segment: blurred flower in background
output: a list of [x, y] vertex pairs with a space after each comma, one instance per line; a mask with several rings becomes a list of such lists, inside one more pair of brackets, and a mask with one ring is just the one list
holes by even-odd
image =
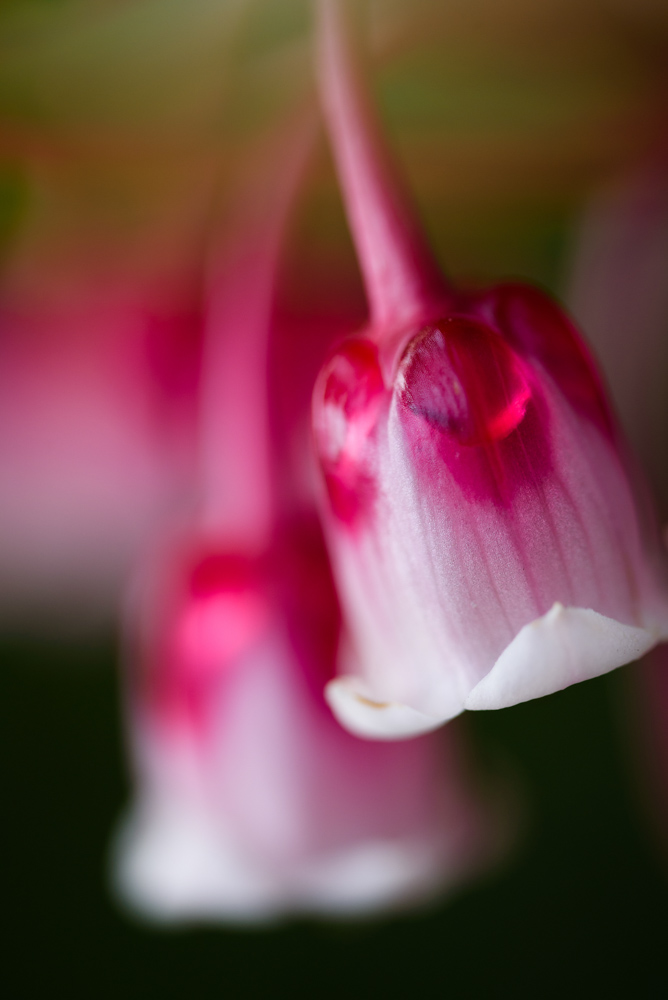
[[130, 711], [139, 798], [118, 839], [117, 881], [126, 903], [156, 920], [263, 920], [285, 914], [357, 915], [418, 902], [443, 892], [500, 856], [510, 830], [495, 801], [485, 806], [464, 763], [459, 730], [396, 744], [379, 744], [356, 739], [335, 723], [321, 692], [332, 669], [338, 631], [336, 600], [321, 539], [301, 526], [258, 566], [235, 554], [211, 550], [158, 564], [153, 595], [149, 591], [139, 609], [140, 642], [131, 645]]
[[666, 376], [668, 369], [668, 191], [668, 118], [658, 136], [658, 149], [649, 150], [620, 174], [612, 176], [591, 201], [583, 215], [572, 263], [568, 296], [572, 310], [582, 323], [600, 359], [627, 434], [649, 474], [664, 521], [668, 512], [667, 457], [668, 411]]
[[[324, 685], [333, 676], [341, 626], [338, 602], [312, 499], [295, 491], [299, 470], [293, 470], [291, 492], [280, 491], [291, 449], [273, 449], [268, 363], [274, 282], [287, 214], [295, 196], [314, 125], [313, 114], [302, 115], [261, 146], [245, 166], [222, 249], [214, 252], [207, 299], [198, 427], [200, 451], [198, 508], [180, 543], [166, 543], [141, 574], [130, 602], [128, 701], [138, 785], [136, 806], [119, 839], [118, 879], [122, 893], [137, 909], [159, 919], [262, 919], [286, 912], [362, 913], [427, 897], [459, 880], [498, 850], [497, 817], [468, 790], [454, 732], [392, 747], [364, 743], [340, 729], [322, 698]], [[304, 427], [309, 409], [305, 405], [297, 419]]]
[[[139, 797], [118, 846], [122, 889], [141, 909], [163, 917], [250, 916], [277, 912], [369, 909], [424, 895], [470, 872], [495, 853], [496, 817], [470, 778], [455, 730], [391, 746], [363, 742], [340, 729], [324, 707], [321, 690], [347, 640], [314, 512], [307, 419], [310, 391], [331, 343], [365, 323], [366, 306], [331, 162], [321, 144], [303, 180], [280, 259], [270, 267], [274, 314], [266, 309], [270, 386], [253, 444], [234, 425], [216, 466], [216, 433], [205, 432], [206, 484], [202, 487], [203, 414], [210, 402], [211, 248], [219, 233], [232, 234], [239, 184], [254, 149], [312, 91], [311, 6], [304, 0], [64, 0], [6, 3], [0, 16], [0, 188], [2, 210], [0, 302], [0, 615], [8, 627], [94, 629], [112, 619], [133, 566], [145, 565], [131, 596], [128, 697]], [[634, 428], [637, 394], [627, 392], [620, 352], [625, 308], [634, 298], [648, 304], [644, 358], [663, 350], [655, 316], [662, 316], [661, 266], [652, 249], [623, 268], [638, 229], [662, 213], [662, 166], [651, 159], [664, 118], [668, 25], [662, 5], [652, 3], [491, 0], [389, 0], [357, 4], [370, 45], [372, 78], [380, 108], [430, 239], [454, 280], [472, 287], [507, 276], [535, 280], [559, 292], [573, 219], [613, 179], [640, 171], [591, 211], [573, 284], [573, 308], [600, 354], [627, 427], [644, 461], [653, 466], [662, 403]], [[236, 488], [223, 459], [224, 450], [270, 455], [255, 481], [264, 527], [255, 539], [241, 525], [213, 531], [201, 505], [213, 478], [227, 492]], [[243, 399], [248, 380], [231, 377], [233, 353], [222, 401]], [[252, 516], [254, 502], [242, 488], [237, 510]], [[280, 159], [264, 153], [270, 175]], [[662, 368], [653, 369], [661, 398]], [[660, 462], [649, 470], [660, 484]]]
[[[601, 359], [625, 429], [651, 480], [666, 534], [668, 510], [668, 162], [665, 124], [654, 147], [598, 191], [584, 214], [573, 257], [569, 297], [575, 314], [581, 319]], [[638, 667], [628, 688], [626, 713], [636, 765], [636, 779], [646, 811], [654, 822], [654, 832], [665, 858], [668, 841], [668, 744], [665, 737], [668, 718], [668, 648], [665, 644], [652, 651]]]

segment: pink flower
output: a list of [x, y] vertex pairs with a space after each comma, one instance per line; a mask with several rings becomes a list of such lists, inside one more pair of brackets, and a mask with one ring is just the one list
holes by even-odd
[[388, 160], [356, 76], [336, 3], [320, 3], [320, 79], [328, 125], [371, 308], [369, 328], [340, 346], [322, 370], [313, 398], [315, 440], [327, 488], [326, 528], [350, 639], [339, 664], [340, 676], [328, 685], [327, 698], [340, 721], [354, 732], [381, 739], [399, 738], [432, 729], [464, 710], [500, 708], [545, 695], [638, 658], [668, 632], [666, 576], [650, 527], [641, 522], [627, 474], [621, 443], [593, 363], [572, 324], [546, 295], [522, 285], [504, 285], [479, 293], [456, 293], [441, 277]]
[[384, 745], [359, 740], [339, 727], [322, 698], [322, 687], [331, 674], [338, 636], [337, 606], [319, 533], [299, 528], [299, 537], [282, 537], [284, 547], [257, 561], [212, 549], [210, 543], [170, 559], [155, 576], [156, 590], [143, 606], [141, 648], [135, 651], [143, 675], [134, 678], [133, 743], [141, 795], [121, 838], [119, 878], [124, 895], [143, 912], [163, 919], [212, 918], [249, 919], [296, 911], [343, 913], [371, 910], [433, 894], [470, 871], [486, 846], [482, 813], [463, 784], [454, 732], [444, 743], [435, 734], [407, 743]]
[[668, 269], [668, 148], [664, 139], [661, 147], [596, 194], [585, 212], [574, 257], [568, 302], [595, 349], [611, 391], [623, 427], [651, 479], [657, 495], [662, 519], [668, 514], [668, 467], [665, 459], [668, 447], [667, 377], [668, 373], [668, 284], [665, 277]]
[[303, 127], [261, 153], [259, 175], [250, 177], [232, 247], [217, 260], [208, 311], [203, 370], [201, 515], [178, 542], [165, 542], [137, 582], [131, 610], [129, 697], [132, 747], [139, 795], [118, 841], [117, 876], [121, 893], [138, 909], [158, 919], [257, 919], [295, 911], [340, 913], [373, 910], [431, 894], [465, 874], [492, 843], [482, 809], [461, 778], [455, 734], [388, 746], [360, 741], [339, 727], [323, 699], [323, 687], [333, 675], [340, 634], [339, 607], [317, 518], [300, 504], [280, 500], [270, 441], [266, 384], [267, 350], [276, 256], [306, 146]]
[[[155, 522], [192, 502], [195, 406], [201, 343], [199, 241], [211, 200], [211, 181], [184, 165], [181, 177], [169, 184], [152, 172], [150, 183], [157, 189], [153, 214], [143, 204], [149, 182], [106, 163], [108, 189], [100, 178], [104, 167], [77, 158], [73, 151], [49, 149], [42, 152], [23, 152], [29, 184], [26, 209], [3, 264], [0, 285], [0, 616], [20, 616], [33, 627], [47, 622], [76, 629], [115, 618], [120, 588]], [[127, 212], [110, 211], [103, 196], [91, 199], [91, 192], [114, 189], [121, 204], [138, 206]]]
[[[160, 322], [142, 302], [110, 303], [98, 300], [93, 304], [40, 314], [36, 311], [0, 314], [3, 337], [0, 356], [0, 615], [16, 617], [80, 629], [113, 618], [120, 587], [155, 521], [185, 504], [193, 468], [192, 405], [187, 396], [162, 385], [145, 354], [153, 323]], [[188, 318], [176, 315], [171, 328], [187, 334]], [[197, 344], [192, 344], [193, 363], [197, 361]], [[162, 328], [158, 335], [163, 346], [167, 338]]]

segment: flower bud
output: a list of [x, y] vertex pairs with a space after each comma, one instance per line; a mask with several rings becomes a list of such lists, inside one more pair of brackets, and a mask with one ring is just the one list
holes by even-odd
[[360, 734], [389, 739], [431, 729], [465, 709], [499, 708], [544, 695], [605, 672], [640, 656], [665, 634], [668, 617], [664, 568], [650, 556], [618, 438], [597, 374], [573, 326], [544, 294], [519, 285], [505, 285], [476, 296], [460, 296], [449, 313], [428, 323], [408, 341], [389, 387], [384, 385], [374, 344], [364, 338], [344, 343], [322, 371], [313, 399], [316, 440], [328, 492], [328, 534], [352, 641], [344, 676], [330, 683], [327, 696], [341, 721]]
[[316, 446], [326, 486], [325, 515], [329, 543], [350, 640], [326, 695], [339, 720], [356, 734], [392, 740], [431, 730], [466, 709], [500, 708], [545, 695], [636, 659], [668, 633], [668, 592], [665, 563], [652, 516], [640, 513], [627, 471], [627, 461], [595, 368], [571, 323], [543, 293], [521, 285], [503, 285], [478, 294], [463, 294], [448, 286], [438, 268], [384, 143], [354, 58], [343, 2], [319, 0], [319, 76], [321, 99], [370, 308], [369, 326], [358, 339], [343, 343], [323, 368], [313, 394], [313, 418]]

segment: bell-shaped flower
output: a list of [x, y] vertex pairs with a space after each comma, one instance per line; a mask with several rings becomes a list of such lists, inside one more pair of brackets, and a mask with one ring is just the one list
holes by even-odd
[[166, 543], [137, 580], [130, 609], [129, 719], [138, 795], [117, 841], [117, 881], [122, 895], [138, 910], [157, 919], [260, 919], [291, 912], [356, 913], [396, 905], [433, 893], [466, 874], [491, 845], [489, 817], [463, 780], [455, 734], [432, 734], [407, 744], [382, 745], [361, 741], [337, 725], [322, 695], [325, 684], [333, 676], [340, 631], [339, 607], [319, 523], [313, 512], [295, 514], [280, 505], [272, 463], [267, 402], [267, 345], [276, 257], [285, 216], [297, 179], [305, 141], [301, 133], [264, 152], [259, 178], [248, 180], [250, 213], [212, 284], [205, 341], [201, 432], [203, 511], [182, 541]]
[[139, 910], [157, 919], [258, 919], [288, 912], [349, 913], [369, 911], [430, 896], [467, 874], [493, 842], [485, 832], [485, 817], [463, 782], [455, 734], [431, 734], [407, 743], [381, 744], [360, 740], [338, 726], [321, 693], [330, 674], [338, 636], [338, 611], [322, 539], [302, 525], [281, 550], [260, 561], [216, 550], [208, 543], [167, 559], [155, 577], [153, 595], [145, 590], [135, 654], [141, 675], [134, 677], [133, 747], [141, 793], [119, 839], [119, 883], [124, 896]]
[[321, 371], [313, 403], [315, 440], [326, 485], [326, 528], [350, 640], [326, 696], [339, 719], [355, 733], [388, 740], [432, 729], [464, 710], [500, 708], [545, 695], [638, 658], [668, 632], [668, 590], [651, 515], [640, 512], [620, 438], [592, 360], [572, 324], [544, 293], [515, 283], [471, 294], [455, 292], [441, 277], [388, 160], [359, 82], [337, 3], [322, 0], [319, 19], [321, 91], [348, 214], [370, 302], [369, 328], [341, 344]]

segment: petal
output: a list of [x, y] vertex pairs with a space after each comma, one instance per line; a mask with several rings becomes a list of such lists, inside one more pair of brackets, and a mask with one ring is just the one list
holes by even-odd
[[415, 839], [414, 841], [374, 841], [360, 844], [330, 857], [319, 859], [314, 863], [305, 865], [299, 875], [298, 886], [301, 908], [306, 912], [326, 914], [331, 917], [370, 913], [387, 908], [396, 909], [416, 898], [426, 899], [458, 880], [465, 869], [465, 843], [442, 844]]
[[114, 847], [114, 874], [115, 889], [122, 901], [136, 913], [154, 921], [174, 923], [213, 919], [244, 923], [272, 919], [280, 909], [281, 898], [280, 889], [265, 872], [249, 863], [221, 833], [214, 823], [191, 803], [176, 799], [172, 801], [149, 801], [134, 809], [121, 826]]
[[376, 702], [367, 693], [367, 688], [358, 677], [344, 676], [329, 682], [325, 689], [325, 696], [334, 714], [343, 727], [355, 735], [368, 739], [383, 740], [407, 739], [434, 730], [443, 724], [447, 719], [425, 714], [407, 705], [396, 702]]
[[466, 816], [431, 836], [361, 841], [340, 851], [311, 858], [297, 858], [292, 866], [277, 870], [254, 862], [220, 836], [222, 832], [186, 804], [153, 804], [153, 808], [132, 811], [119, 829], [114, 847], [114, 887], [122, 901], [138, 915], [167, 925], [211, 921], [241, 925], [269, 923], [290, 912], [325, 915], [330, 918], [370, 914], [426, 900], [458, 883], [489, 849], [481, 830]]
[[656, 643], [657, 637], [647, 630], [623, 624], [589, 609], [566, 607], [556, 602], [548, 613], [524, 626], [499, 657], [490, 672], [473, 688], [465, 702], [466, 709], [477, 710], [504, 708], [561, 690], [574, 683], [601, 675], [640, 657]]
[[520, 359], [497, 332], [490, 327], [463, 316], [448, 316], [429, 327], [414, 339], [407, 349], [397, 381], [398, 390], [403, 404], [461, 445], [474, 446], [501, 440], [514, 431], [523, 420], [531, 395], [531, 391]]

